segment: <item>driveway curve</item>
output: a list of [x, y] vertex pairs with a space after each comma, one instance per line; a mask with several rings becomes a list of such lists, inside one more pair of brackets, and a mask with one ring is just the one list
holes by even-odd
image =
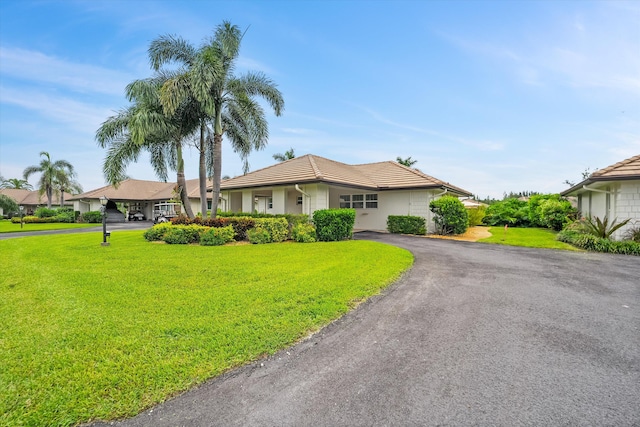
[[214, 379], [129, 420], [93, 425], [144, 426], [312, 426], [537, 425], [640, 425], [640, 259], [636, 257], [511, 247], [365, 232], [355, 236], [408, 248], [415, 256], [415, 265], [403, 278], [379, 295], [298, 345]]

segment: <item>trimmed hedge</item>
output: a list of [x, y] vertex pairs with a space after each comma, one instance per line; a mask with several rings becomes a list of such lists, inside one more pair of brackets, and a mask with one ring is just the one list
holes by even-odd
[[615, 241], [604, 238], [598, 237], [594, 235], [566, 229], [558, 233], [557, 240], [564, 242], [585, 250], [590, 251], [616, 254], [633, 255], [640, 256], [640, 243], [629, 240], [621, 241]]
[[216, 228], [213, 227], [206, 230], [200, 235], [200, 245], [207, 246], [216, 246], [223, 245], [230, 242], [234, 241], [235, 232], [232, 226], [230, 224], [229, 226]]
[[255, 218], [255, 230], [260, 231], [264, 230], [268, 233], [270, 242], [281, 242], [287, 239], [289, 235], [289, 226], [288, 221], [284, 218]]
[[387, 230], [391, 233], [407, 234], [422, 235], [426, 234], [426, 222], [425, 218], [416, 216], [408, 216], [389, 215], [387, 221]]
[[90, 211], [82, 214], [79, 219], [80, 222], [89, 223], [101, 223], [102, 221], [102, 213], [99, 211]]
[[305, 223], [301, 223], [294, 226], [292, 230], [292, 239], [299, 243], [312, 243], [317, 241], [316, 230], [315, 226], [313, 224]]
[[326, 209], [324, 210], [318, 210], [313, 213], [313, 222], [316, 228], [316, 233], [318, 241], [338, 241], [351, 238], [353, 234], [353, 229], [355, 222], [355, 209]]
[[429, 205], [430, 210], [435, 214], [434, 221], [436, 225], [436, 234], [446, 235], [451, 234], [463, 234], [467, 229], [469, 225], [469, 219], [467, 210], [462, 203], [457, 197], [446, 195], [438, 199], [431, 201]]

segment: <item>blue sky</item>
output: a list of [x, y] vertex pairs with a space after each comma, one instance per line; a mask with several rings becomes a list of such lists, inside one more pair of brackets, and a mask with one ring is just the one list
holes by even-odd
[[[106, 151], [98, 147], [93, 136], [101, 123], [127, 104], [123, 90], [130, 81], [151, 76], [147, 52], [150, 41], [162, 34], [176, 34], [198, 45], [225, 19], [246, 30], [237, 71], [260, 70], [277, 82], [286, 102], [282, 117], [269, 116], [270, 135], [268, 148], [249, 157], [252, 171], [275, 163], [271, 156], [293, 147], [297, 155], [311, 153], [354, 165], [411, 156], [422, 171], [481, 196], [501, 198], [504, 191], [558, 192], [566, 188], [564, 180], [580, 181], [582, 170], [601, 168], [640, 153], [640, 1], [262, 1], [31, 1], [1, 0], [0, 5], [0, 174], [5, 178], [21, 177], [25, 167], [39, 163], [41, 150], [72, 163], [85, 190], [103, 187], [102, 164]], [[243, 173], [239, 157], [225, 144], [223, 148], [223, 174], [233, 176]], [[144, 158], [127, 170], [132, 179], [157, 179]], [[197, 178], [197, 150], [187, 150], [186, 177]]]

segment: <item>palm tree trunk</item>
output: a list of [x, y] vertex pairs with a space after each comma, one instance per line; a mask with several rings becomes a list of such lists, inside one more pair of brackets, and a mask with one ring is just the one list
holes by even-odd
[[215, 218], [217, 214], [218, 203], [220, 191], [221, 171], [222, 138], [222, 134], [217, 132], [214, 134], [214, 138], [213, 155], [214, 155], [213, 164], [214, 172], [213, 183], [212, 200], [211, 217]]
[[60, 208], [63, 208], [64, 206], [64, 189], [61, 189], [60, 196]]
[[52, 207], [52, 195], [53, 191], [51, 186], [48, 186], [46, 189], [47, 201], [47, 205], [48, 209], [51, 209]]
[[207, 211], [206, 174], [206, 158], [205, 154], [206, 150], [205, 143], [205, 124], [201, 122], [200, 133], [200, 142], [199, 165], [199, 190], [201, 202], [201, 207], [202, 217], [205, 218], [207, 217]]
[[177, 160], [178, 164], [177, 171], [177, 184], [181, 202], [185, 210], [186, 215], [190, 218], [195, 218], [188, 198], [188, 193], [186, 185], [186, 181], [184, 171], [184, 162], [182, 154], [182, 147], [181, 143], [176, 143]]

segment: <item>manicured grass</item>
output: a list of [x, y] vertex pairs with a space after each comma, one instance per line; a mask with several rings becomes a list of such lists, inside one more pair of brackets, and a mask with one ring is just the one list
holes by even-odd
[[489, 231], [492, 235], [491, 237], [479, 240], [479, 242], [491, 243], [515, 246], [546, 248], [579, 251], [576, 247], [556, 240], [557, 232], [549, 229], [535, 228], [516, 228], [510, 227], [505, 231], [504, 227], [490, 227]]
[[0, 220], [0, 233], [24, 232], [33, 231], [55, 230], [66, 229], [79, 228], [96, 227], [102, 224], [72, 223], [24, 223], [22, 229], [19, 223], [15, 224], [8, 220]]
[[414, 261], [409, 251], [374, 242], [361, 241], [303, 244], [294, 243], [208, 247], [158, 244], [144, 241], [141, 231], [123, 231], [112, 235], [110, 247], [100, 247], [101, 233], [28, 237], [0, 241], [0, 413], [0, 425], [71, 425], [91, 420], [129, 416], [225, 371], [288, 346], [336, 318], [398, 278]]

